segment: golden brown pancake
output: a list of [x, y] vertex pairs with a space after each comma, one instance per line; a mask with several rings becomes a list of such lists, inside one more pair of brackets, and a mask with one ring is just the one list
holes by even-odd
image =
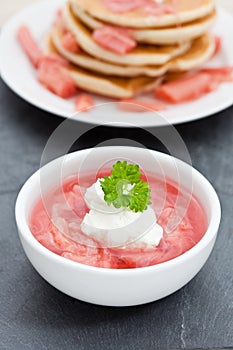
[[123, 66], [110, 63], [97, 59], [94, 57], [89, 55], [83, 51], [73, 53], [65, 49], [62, 44], [63, 34], [57, 25], [51, 32], [51, 39], [59, 54], [77, 66], [106, 75], [111, 75], [127, 77], [145, 76], [156, 77], [163, 75], [168, 71], [175, 71], [173, 70], [181, 71], [193, 69], [198, 67], [205, 62], [212, 56], [215, 49], [215, 43], [213, 37], [207, 34], [204, 35], [199, 38], [194, 40], [189, 50], [184, 54], [176, 58], [171, 60], [164, 65], [156, 66]]
[[67, 27], [74, 35], [81, 48], [90, 55], [99, 59], [105, 61], [120, 65], [131, 65], [135, 66], [156, 65], [161, 65], [166, 63], [171, 59], [180, 55], [186, 52], [190, 48], [191, 42], [185, 42], [181, 44], [178, 44], [166, 46], [144, 45], [139, 45], [129, 53], [122, 55], [117, 54], [101, 47], [93, 40], [92, 36], [92, 32], [85, 26], [82, 23], [73, 13], [70, 6], [67, 4], [63, 10], [63, 19]]
[[[102, 75], [98, 73], [94, 73], [88, 70], [83, 69], [78, 67], [74, 65], [71, 65], [70, 68], [66, 68], [67, 71], [74, 80], [79, 88], [91, 92], [110, 97], [118, 98], [122, 99], [126, 98], [130, 98], [142, 92], [150, 91], [154, 89], [161, 82], [161, 78], [135, 77], [137, 78], [118, 78], [120, 77]], [[46, 53], [59, 54], [54, 46], [50, 37], [46, 40]]]
[[[211, 13], [204, 17], [188, 23], [178, 26], [172, 27], [158, 28], [156, 29], [152, 28], [146, 29], [133, 29], [132, 34], [133, 38], [138, 42], [150, 44], [166, 45], [179, 43], [192, 40], [202, 35], [208, 31], [212, 28], [215, 22], [216, 18], [216, 10], [211, 12]], [[91, 16], [88, 12], [84, 11], [79, 7], [78, 2], [71, 5], [73, 13], [88, 27], [93, 30], [101, 27], [104, 23], [97, 19]]]
[[[137, 10], [121, 13], [114, 13], [107, 8], [102, 0], [69, 0], [71, 4], [76, 4], [84, 11], [85, 11], [93, 17], [101, 21], [110, 23], [116, 25], [132, 28], [154, 28], [170, 26], [174, 26], [181, 23], [185, 23], [193, 21], [208, 15], [215, 9], [215, 0], [176, 0], [176, 13], [172, 14], [167, 14], [160, 16], [149, 16], [144, 14], [141, 10]], [[165, 0], [163, 4], [173, 7], [173, 0]]]
[[171, 65], [169, 69], [169, 71], [177, 72], [182, 71], [187, 71], [195, 68], [199, 68], [199, 67], [210, 59], [214, 54], [216, 48], [215, 44], [215, 40], [213, 36], [210, 34], [205, 34], [199, 38], [194, 40], [191, 49], [179, 57], [173, 60]]

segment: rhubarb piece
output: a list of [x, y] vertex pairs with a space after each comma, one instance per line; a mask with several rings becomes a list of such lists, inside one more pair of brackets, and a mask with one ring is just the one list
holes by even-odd
[[68, 32], [63, 36], [62, 40], [62, 44], [63, 48], [64, 48], [69, 51], [73, 53], [75, 53], [79, 52], [79, 46], [75, 37], [71, 32]]
[[183, 77], [164, 84], [156, 88], [155, 93], [156, 97], [171, 103], [179, 103], [198, 99], [205, 94], [210, 92], [216, 89], [221, 83], [226, 82], [233, 82], [233, 67], [229, 66], [224, 67], [210, 68], [205, 68], [195, 73], [189, 74]]
[[158, 98], [174, 104], [188, 101], [195, 100], [202, 96], [202, 95], [211, 91], [215, 88], [213, 85], [213, 80], [209, 74], [202, 72], [196, 72], [198, 73], [193, 73], [179, 79], [164, 84], [160, 86], [155, 89], [155, 96]]
[[144, 5], [148, 0], [103, 0], [103, 1], [105, 5], [108, 9], [109, 10], [114, 13], [122, 13], [132, 11]]
[[46, 61], [46, 62], [55, 63], [61, 66], [66, 67], [66, 68], [70, 66], [70, 64], [68, 60], [64, 58], [57, 54], [49, 54], [47, 55], [42, 56], [41, 60], [40, 61], [40, 62], [43, 61], [47, 60]]
[[110, 26], [102, 26], [94, 31], [93, 36], [93, 38], [97, 44], [106, 49], [121, 55], [123, 55], [133, 50], [136, 46], [136, 42], [135, 40], [131, 38], [130, 31], [127, 29]]
[[62, 17], [62, 8], [58, 8], [56, 14], [57, 19], [63, 18]]
[[24, 25], [23, 25], [18, 29], [17, 34], [17, 36], [18, 40], [34, 67], [38, 68], [39, 63], [43, 55], [42, 51], [36, 42], [31, 33], [28, 27]]
[[151, 16], [160, 16], [166, 14], [172, 14], [176, 12], [175, 8], [170, 6], [154, 2], [153, 0], [103, 0], [103, 1], [105, 5], [108, 9], [109, 10], [114, 13], [124, 13], [132, 11], [139, 9], [140, 10], [144, 13]]
[[233, 80], [233, 67], [231, 66], [227, 66], [223, 67], [203, 68], [200, 72], [207, 74], [208, 74], [211, 76], [212, 80], [214, 80], [219, 84], [225, 82], [232, 82]]
[[75, 110], [78, 111], [86, 112], [88, 109], [94, 106], [94, 102], [92, 97], [89, 95], [84, 93], [80, 95], [75, 99]]
[[222, 46], [222, 41], [221, 37], [217, 36], [214, 37], [215, 43], [215, 50], [213, 56], [213, 57], [217, 55], [220, 51]]
[[148, 102], [136, 99], [125, 99], [120, 102], [125, 102], [118, 105], [121, 110], [132, 112], [145, 112], [149, 110], [159, 111], [164, 110], [166, 109], [166, 105], [160, 102]]
[[51, 59], [44, 58], [40, 63], [38, 73], [38, 80], [49, 90], [55, 94], [63, 98], [67, 98], [71, 97], [75, 95], [77, 91], [75, 82], [73, 80], [69, 75], [63, 66], [57, 63], [51, 62]]
[[167, 14], [172, 14], [176, 13], [176, 9], [170, 6], [165, 5], [153, 2], [150, 1], [149, 3], [144, 6], [143, 6], [141, 10], [147, 15], [150, 16], [161, 16]]

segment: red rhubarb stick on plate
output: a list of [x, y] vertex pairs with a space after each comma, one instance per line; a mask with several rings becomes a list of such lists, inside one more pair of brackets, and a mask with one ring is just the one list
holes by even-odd
[[198, 73], [193, 73], [181, 78], [171, 82], [166, 83], [160, 86], [155, 89], [155, 96], [160, 99], [175, 104], [184, 102], [198, 99], [203, 95], [213, 90], [213, 81], [210, 75], [206, 73], [202, 72], [196, 72]]
[[76, 84], [62, 65], [57, 63], [51, 62], [50, 58], [44, 57], [40, 62], [38, 73], [38, 78], [39, 82], [45, 86], [49, 90], [59, 96], [63, 98], [68, 98], [74, 96], [77, 92]]
[[119, 108], [122, 110], [132, 112], [145, 112], [149, 110], [160, 111], [161, 111], [166, 109], [166, 105], [160, 102], [148, 102], [136, 99], [130, 98], [132, 99], [124, 99], [120, 101], [124, 103], [119, 104]]
[[80, 111], [85, 112], [90, 108], [94, 106], [94, 101], [92, 97], [88, 94], [83, 93], [76, 97], [75, 102], [75, 109], [78, 113]]
[[57, 54], [47, 54], [49, 55], [45, 55], [42, 57], [40, 62], [46, 60], [48, 62], [60, 65], [61, 66], [68, 68], [70, 65], [69, 61], [61, 56]]
[[196, 100], [206, 94], [218, 88], [221, 83], [225, 82], [229, 82], [233, 81], [233, 67], [225, 66], [226, 67], [206, 68], [202, 69], [197, 72], [188, 74], [188, 75], [174, 81], [166, 83], [160, 86], [155, 89], [155, 96], [161, 99], [170, 103], [180, 103], [188, 101]]
[[18, 40], [34, 67], [38, 68], [39, 63], [43, 54], [43, 53], [39, 46], [36, 42], [31, 33], [28, 27], [24, 25], [23, 25], [18, 29], [17, 34], [17, 36]]

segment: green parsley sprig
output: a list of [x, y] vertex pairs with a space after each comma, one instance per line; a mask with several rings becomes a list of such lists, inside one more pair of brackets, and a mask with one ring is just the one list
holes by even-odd
[[110, 175], [104, 177], [104, 180], [100, 181], [101, 186], [104, 193], [104, 199], [108, 205], [113, 204], [117, 208], [128, 208], [135, 212], [143, 212], [151, 204], [149, 184], [141, 179], [142, 175], [139, 170], [139, 166], [135, 164], [129, 164], [125, 161], [119, 161], [113, 165], [113, 169]]

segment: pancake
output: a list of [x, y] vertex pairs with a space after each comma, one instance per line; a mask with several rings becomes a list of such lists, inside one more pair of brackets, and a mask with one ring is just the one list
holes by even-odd
[[[102, 95], [109, 97], [124, 99], [126, 98], [130, 98], [142, 92], [147, 92], [152, 90], [161, 83], [161, 78], [136, 77], [137, 78], [119, 78], [112, 76], [108, 76], [95, 73], [89, 71], [78, 67], [71, 64], [69, 68], [64, 68], [73, 79], [76, 83], [78, 87], [84, 90]], [[46, 41], [45, 48], [46, 52], [50, 54], [59, 54], [53, 44], [50, 35]]]
[[212, 56], [215, 49], [215, 43], [213, 37], [207, 34], [202, 36], [199, 38], [194, 40], [189, 50], [184, 54], [176, 58], [161, 66], [123, 66], [105, 62], [97, 59], [89, 55], [83, 51], [79, 51], [78, 53], [73, 53], [65, 49], [62, 44], [63, 35], [58, 26], [55, 26], [51, 32], [51, 39], [57, 51], [65, 58], [74, 64], [80, 67], [106, 75], [111, 75], [127, 77], [143, 76], [156, 77], [163, 75], [168, 71], [175, 71], [173, 70], [181, 71], [193, 69], [198, 67], [205, 62]]
[[[121, 13], [114, 13], [108, 9], [102, 0], [69, 0], [71, 4], [77, 5], [84, 11], [85, 11], [93, 17], [101, 21], [110, 23], [116, 25], [132, 28], [153, 28], [171, 26], [176, 26], [177, 24], [190, 22], [208, 15], [215, 9], [215, 0], [176, 0], [176, 13], [172, 14], [167, 14], [160, 16], [150, 16], [143, 14], [142, 10], [137, 10]], [[163, 4], [174, 7], [174, 0], [165, 0]]]
[[173, 60], [171, 65], [170, 66], [169, 71], [177, 72], [182, 71], [188, 71], [199, 67], [210, 59], [214, 54], [216, 47], [215, 41], [214, 37], [210, 34], [206, 34], [201, 37], [197, 39], [194, 40], [192, 46], [189, 51], [177, 58]]
[[[192, 40], [202, 35], [211, 29], [215, 22], [216, 16], [216, 10], [204, 17], [180, 26], [162, 28], [158, 29], [132, 29], [132, 37], [138, 42], [150, 44], [169, 45]], [[104, 24], [102, 22], [91, 16], [80, 8], [77, 3], [71, 5], [73, 13], [88, 27], [93, 30], [99, 28]]]
[[123, 55], [119, 55], [112, 52], [101, 47], [93, 40], [92, 36], [92, 32], [86, 27], [82, 23], [73, 13], [70, 6], [66, 4], [63, 10], [63, 19], [67, 27], [74, 35], [81, 48], [90, 55], [99, 59], [105, 61], [121, 65], [131, 65], [135, 66], [156, 65], [161, 65], [166, 63], [171, 59], [180, 55], [186, 52], [190, 47], [191, 43], [189, 42], [167, 46], [139, 45], [129, 53]]

